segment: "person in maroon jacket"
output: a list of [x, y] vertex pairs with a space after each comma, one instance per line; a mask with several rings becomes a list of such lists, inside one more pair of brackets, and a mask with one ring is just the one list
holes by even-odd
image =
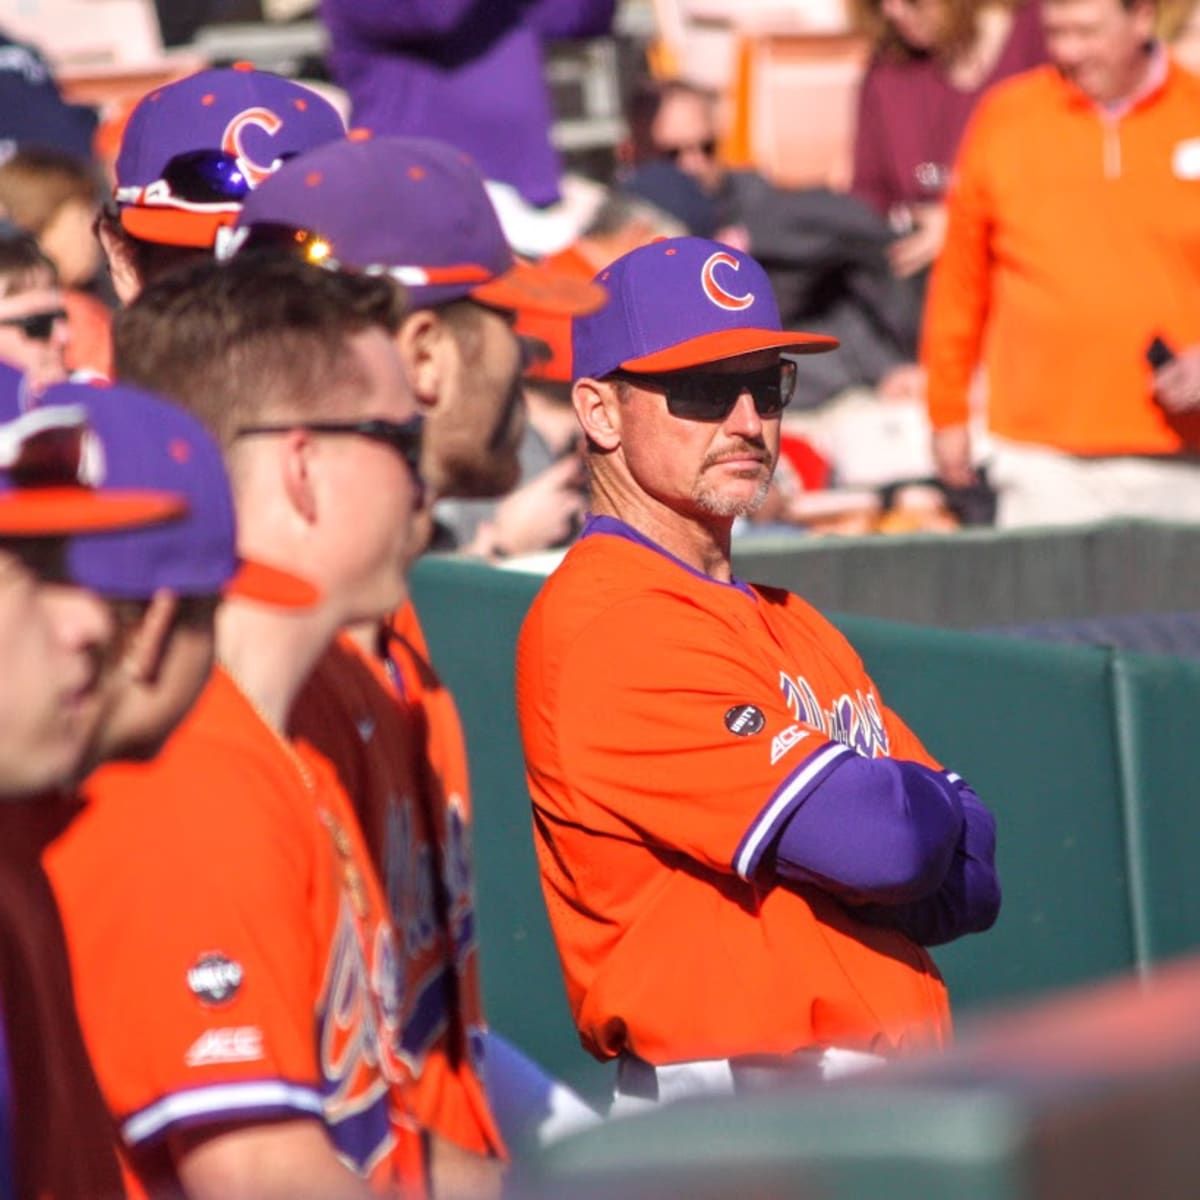
[[945, 235], [945, 207], [942, 201], [963, 129], [982, 94], [994, 83], [1047, 61], [1036, 4], [1019, 0], [856, 0], [858, 25], [874, 39], [874, 51], [859, 96], [851, 191], [893, 224], [900, 236], [889, 249], [893, 272], [902, 278], [927, 270], [939, 252]]

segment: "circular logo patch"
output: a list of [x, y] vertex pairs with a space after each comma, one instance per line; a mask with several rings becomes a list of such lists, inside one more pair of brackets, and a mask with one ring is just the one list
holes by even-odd
[[235, 996], [243, 982], [244, 972], [241, 964], [219, 953], [208, 953], [200, 957], [187, 974], [188, 987], [197, 998], [206, 1003], [214, 1005], [224, 1004]]
[[753, 705], [744, 704], [732, 707], [725, 713], [724, 720], [727, 730], [737, 736], [748, 737], [760, 732], [765, 727], [765, 717], [762, 711]]

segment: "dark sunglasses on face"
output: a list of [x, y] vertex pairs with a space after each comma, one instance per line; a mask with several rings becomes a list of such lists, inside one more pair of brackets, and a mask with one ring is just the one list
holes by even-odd
[[253, 435], [286, 433], [295, 430], [301, 430], [317, 435], [355, 435], [388, 446], [402, 458], [418, 483], [422, 444], [423, 418], [418, 416], [404, 422], [396, 422], [381, 418], [372, 418], [359, 421], [320, 421], [251, 425], [239, 429], [235, 436], [239, 437]]
[[608, 378], [627, 381], [637, 386], [665, 393], [667, 412], [678, 418], [700, 421], [721, 421], [727, 418], [744, 392], [750, 392], [757, 413], [761, 418], [777, 417], [792, 399], [796, 382], [796, 363], [784, 358], [779, 364], [758, 371], [735, 374], [688, 371], [648, 374], [618, 371]]
[[659, 147], [658, 152], [661, 158], [677, 164], [684, 155], [690, 152], [696, 152], [710, 159], [714, 157], [717, 149], [717, 139], [706, 139], [702, 141], [680, 145]]
[[56, 322], [68, 319], [64, 309], [55, 309], [21, 316], [0, 319], [0, 326], [19, 328], [27, 338], [37, 341], [47, 341], [51, 338]]

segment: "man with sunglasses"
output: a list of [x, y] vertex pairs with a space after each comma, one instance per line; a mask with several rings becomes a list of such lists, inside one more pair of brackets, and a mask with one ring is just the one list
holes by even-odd
[[34, 237], [0, 221], [0, 360], [13, 366], [26, 375], [30, 386], [40, 388], [67, 378], [65, 353], [69, 340], [67, 317], [54, 264], [43, 254]]
[[606, 309], [574, 321], [574, 406], [588, 444], [593, 508], [582, 535], [536, 600], [519, 637], [516, 688], [543, 886], [564, 969], [570, 1006], [585, 1046], [599, 1058], [619, 1060], [618, 1101], [623, 1106], [746, 1087], [764, 1076], [826, 1078], [903, 1052], [944, 1045], [951, 1031], [945, 989], [925, 946], [990, 926], [998, 909], [992, 817], [961, 778], [942, 769], [883, 700], [852, 649], [834, 628], [794, 594], [736, 580], [730, 565], [731, 526], [762, 500], [778, 456], [780, 417], [793, 387], [793, 367], [780, 356], [833, 350], [831, 338], [783, 331], [767, 277], [755, 260], [717, 243], [687, 238], [657, 242], [620, 258], [598, 276], [612, 297]]
[[[524, 415], [520, 376], [523, 355], [513, 327], [517, 309], [565, 318], [603, 303], [602, 288], [514, 259], [476, 167], [459, 151], [432, 141], [355, 133], [345, 141], [323, 146], [286, 164], [248, 198], [225, 250], [237, 253], [233, 261], [296, 252], [329, 268], [383, 275], [403, 284], [410, 306], [395, 341], [427, 425], [421, 468], [432, 497], [498, 496], [514, 484]], [[292, 715], [292, 727], [328, 754], [351, 793], [388, 898], [402, 946], [399, 1036], [415, 1076], [414, 1103], [427, 1131], [435, 1189], [485, 1196], [496, 1187], [505, 1145], [492, 1110], [495, 1095], [504, 1093], [504, 1074], [491, 1073], [486, 1094], [482, 1059], [485, 1025], [479, 977], [470, 851], [471, 793], [462, 733], [453, 698], [436, 674], [413, 605], [405, 604], [386, 622], [374, 622], [346, 636], [317, 666]], [[498, 558], [525, 530], [502, 516], [480, 530], [471, 551]], [[398, 782], [406, 770], [396, 756], [416, 730], [422, 788], [408, 793]], [[429, 896], [445, 897], [431, 910]]]
[[242, 63], [229, 68], [203, 70], [150, 92], [131, 112], [116, 162], [114, 199], [97, 221], [97, 233], [107, 257], [116, 293], [123, 304], [131, 301], [145, 283], [185, 261], [209, 256], [219, 228], [232, 224], [248, 194], [284, 162], [307, 149], [343, 137], [345, 130], [340, 115], [326, 99], [303, 85]]
[[[209, 428], [225, 451], [244, 550], [299, 565], [322, 593], [313, 608], [294, 614], [240, 601], [223, 605], [217, 633], [218, 667], [191, 717], [152, 764], [105, 773], [91, 788], [94, 804], [55, 865], [76, 964], [81, 1014], [102, 1086], [120, 1128], [131, 1170], [149, 1193], [222, 1199], [422, 1193], [423, 1154], [409, 1104], [407, 1067], [395, 1051], [394, 934], [349, 801], [323, 757], [285, 735], [287, 713], [305, 678], [341, 626], [383, 616], [400, 602], [420, 504], [420, 422], [391, 341], [401, 312], [400, 295], [388, 281], [326, 272], [283, 258], [270, 262], [196, 263], [152, 284], [114, 323], [117, 374], [177, 399]], [[95, 864], [119, 848], [128, 866], [100, 885]]]

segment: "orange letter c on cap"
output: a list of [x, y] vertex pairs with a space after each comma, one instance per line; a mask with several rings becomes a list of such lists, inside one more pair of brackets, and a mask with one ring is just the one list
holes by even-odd
[[222, 149], [236, 157], [246, 174], [251, 185], [256, 187], [272, 174], [273, 163], [259, 164], [249, 157], [242, 144], [243, 133], [249, 127], [261, 128], [272, 138], [284, 124], [279, 116], [270, 110], [260, 107], [245, 110], [234, 117], [226, 127], [222, 140]]
[[749, 293], [739, 296], [728, 291], [716, 280], [715, 267], [722, 265], [730, 267], [735, 271], [740, 271], [740, 263], [735, 257], [727, 252], [717, 252], [710, 256], [704, 264], [701, 275], [702, 287], [707, 298], [716, 306], [731, 311], [745, 310], [755, 302], [754, 293]]

